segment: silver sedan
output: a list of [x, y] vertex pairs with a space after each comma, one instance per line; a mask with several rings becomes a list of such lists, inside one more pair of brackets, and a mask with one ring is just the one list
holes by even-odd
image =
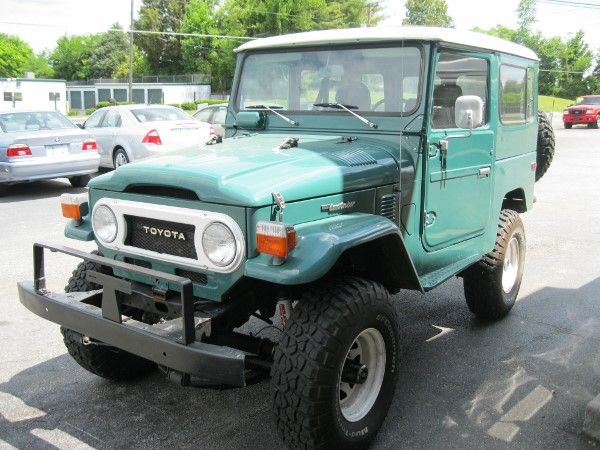
[[0, 195], [4, 194], [8, 185], [26, 181], [66, 177], [74, 187], [86, 186], [91, 174], [98, 170], [100, 159], [95, 142], [89, 133], [82, 131], [63, 115], [57, 111], [12, 110], [8, 111], [0, 111]]
[[91, 133], [98, 143], [101, 160], [100, 165], [104, 167], [115, 168], [128, 163], [152, 156], [164, 155], [165, 153], [183, 148], [196, 147], [201, 148], [211, 136], [211, 128], [209, 124], [197, 121], [180, 109], [165, 105], [121, 105], [102, 108], [93, 113], [85, 122], [82, 127]]

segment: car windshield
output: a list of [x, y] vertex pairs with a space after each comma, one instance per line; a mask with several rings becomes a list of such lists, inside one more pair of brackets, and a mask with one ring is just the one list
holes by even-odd
[[600, 97], [583, 97], [583, 98], [577, 101], [576, 104], [581, 105], [585, 105], [600, 104]]
[[159, 121], [182, 120], [191, 120], [191, 117], [181, 110], [176, 108], [162, 107], [154, 107], [152, 108], [144, 108], [132, 109], [131, 112], [139, 122], [154, 122]]
[[0, 129], [4, 132], [8, 133], [13, 132], [27, 131], [50, 130], [76, 128], [74, 124], [61, 114], [57, 112], [49, 111], [43, 111], [39, 112], [20, 112], [0, 114]]
[[373, 47], [357, 49], [342, 48], [326, 50], [283, 51], [251, 54], [244, 59], [240, 81], [235, 103], [238, 110], [261, 106], [290, 111], [329, 111], [333, 109], [314, 104], [340, 103], [353, 110], [381, 113], [405, 113], [415, 110], [418, 104], [421, 79], [421, 53], [417, 47]]

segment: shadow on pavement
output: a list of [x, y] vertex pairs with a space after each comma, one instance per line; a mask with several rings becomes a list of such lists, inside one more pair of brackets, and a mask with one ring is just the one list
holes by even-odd
[[81, 193], [86, 191], [86, 188], [73, 188], [67, 179], [55, 179], [48, 180], [20, 183], [8, 186], [6, 194], [0, 198], [0, 203], [10, 203], [28, 201], [53, 197], [57, 197], [61, 194], [66, 192], [71, 193]]
[[[585, 404], [600, 391], [600, 310], [598, 306], [600, 278], [576, 289], [545, 288], [521, 299], [508, 317], [498, 323], [484, 323], [470, 316], [460, 292], [462, 283], [454, 278], [427, 296], [403, 291], [397, 298], [405, 344], [396, 395], [387, 419], [374, 444], [376, 448], [587, 448], [590, 444], [581, 433]], [[272, 448], [282, 448], [271, 417], [268, 381], [247, 388], [221, 391], [178, 387], [164, 380], [160, 372], [136, 383], [113, 383], [88, 374], [65, 354], [22, 371], [0, 386], [0, 439], [18, 448], [68, 447], [123, 448], [127, 447]]]

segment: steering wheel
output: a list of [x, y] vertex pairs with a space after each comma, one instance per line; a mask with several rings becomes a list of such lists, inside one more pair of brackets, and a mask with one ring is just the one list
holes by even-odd
[[377, 111], [378, 108], [385, 104], [385, 98], [383, 98], [375, 103], [371, 108], [372, 111]]

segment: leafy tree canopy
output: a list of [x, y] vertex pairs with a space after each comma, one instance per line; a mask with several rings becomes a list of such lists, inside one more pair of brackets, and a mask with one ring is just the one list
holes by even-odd
[[445, 0], [408, 0], [406, 3], [406, 16], [402, 24], [409, 25], [439, 26], [442, 27], [454, 27], [454, 21], [448, 14], [448, 8]]

